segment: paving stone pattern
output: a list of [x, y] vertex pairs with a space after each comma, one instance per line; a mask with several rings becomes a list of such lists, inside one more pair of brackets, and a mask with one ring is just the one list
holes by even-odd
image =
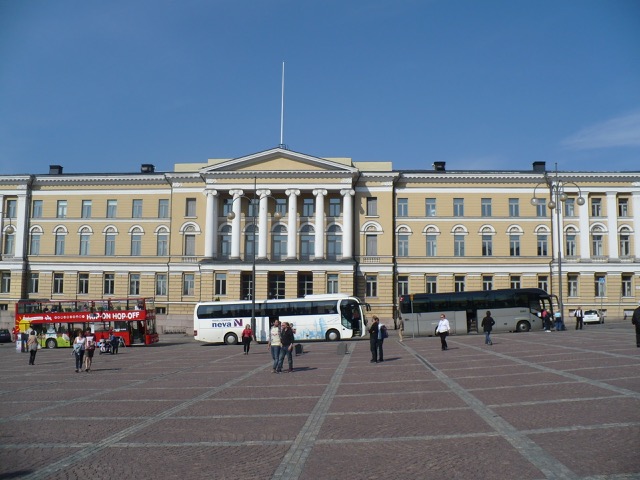
[[303, 355], [294, 357], [294, 373], [273, 374], [267, 345], [254, 345], [249, 356], [238, 346], [204, 345], [182, 336], [165, 335], [157, 346], [121, 348], [118, 355], [95, 355], [92, 372], [75, 373], [70, 349], [40, 350], [34, 366], [28, 366], [28, 354], [18, 353], [11, 344], [0, 345], [0, 479], [152, 478], [157, 479], [480, 479], [640, 479], [640, 356], [630, 324], [590, 326], [582, 331], [493, 335], [494, 346], [485, 346], [483, 335], [449, 337], [449, 351], [441, 351], [438, 338], [407, 338], [401, 344], [393, 331], [385, 343], [385, 362], [371, 364], [368, 340], [349, 342], [349, 354], [337, 355], [336, 343], [307, 343]]

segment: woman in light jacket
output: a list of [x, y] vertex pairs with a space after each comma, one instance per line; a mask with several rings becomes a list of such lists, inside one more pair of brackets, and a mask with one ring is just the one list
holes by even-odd
[[34, 330], [31, 330], [27, 340], [27, 350], [29, 351], [30, 355], [29, 361], [29, 365], [34, 365], [38, 347], [38, 342], [37, 337]]

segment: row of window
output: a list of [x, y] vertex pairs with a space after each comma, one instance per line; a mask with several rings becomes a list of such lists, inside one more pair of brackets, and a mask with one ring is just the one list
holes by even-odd
[[[396, 205], [396, 217], [409, 217], [409, 198], [398, 198]], [[603, 199], [598, 197], [591, 197], [591, 217], [603, 217]], [[491, 198], [482, 198], [480, 205], [480, 215], [483, 217], [493, 217], [493, 203]], [[465, 217], [465, 198], [453, 198], [453, 217]], [[520, 217], [520, 198], [508, 198], [508, 217]], [[425, 198], [425, 217], [437, 217], [436, 198]], [[629, 217], [629, 199], [625, 198], [618, 198], [618, 202], [617, 209], [619, 217]], [[568, 198], [563, 202], [564, 208], [564, 216], [569, 217], [576, 216], [575, 202], [576, 198]], [[547, 205], [546, 199], [538, 198], [538, 202], [535, 207], [536, 209], [536, 216], [544, 218], [548, 216]], [[367, 216], [377, 216], [377, 197], [369, 197], [367, 200]]]

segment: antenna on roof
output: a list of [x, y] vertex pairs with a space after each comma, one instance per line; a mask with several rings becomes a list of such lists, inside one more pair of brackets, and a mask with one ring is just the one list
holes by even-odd
[[286, 145], [285, 145], [283, 140], [284, 130], [284, 91], [285, 79], [284, 81], [285, 73], [285, 64], [286, 63], [282, 62], [282, 74], [281, 97], [281, 111], [280, 134], [280, 141], [279, 148], [286, 149]]

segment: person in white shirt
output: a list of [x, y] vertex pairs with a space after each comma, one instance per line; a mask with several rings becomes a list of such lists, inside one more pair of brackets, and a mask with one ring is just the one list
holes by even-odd
[[582, 309], [581, 306], [577, 306], [579, 307], [575, 310], [574, 315], [576, 318], [576, 330], [581, 329], [583, 329], [583, 322], [584, 314]]
[[280, 351], [282, 347], [281, 336], [281, 328], [279, 320], [275, 319], [270, 329], [268, 347], [271, 352], [273, 360], [273, 373], [277, 373], [278, 363], [279, 363]]
[[445, 314], [441, 314], [439, 323], [436, 329], [436, 332], [440, 337], [442, 349], [443, 351], [448, 350], [448, 346], [446, 340], [446, 336], [449, 334], [450, 326]]

